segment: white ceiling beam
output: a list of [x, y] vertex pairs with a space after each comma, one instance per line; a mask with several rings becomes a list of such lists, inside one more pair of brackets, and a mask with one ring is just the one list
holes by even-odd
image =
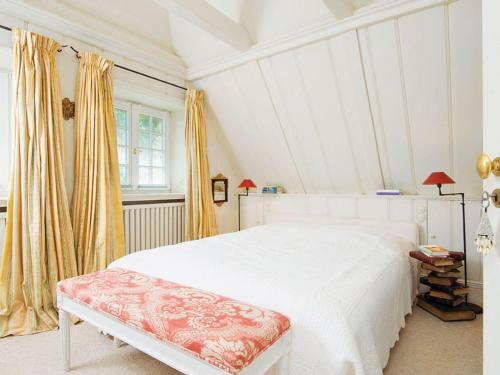
[[354, 6], [351, 0], [323, 0], [324, 5], [327, 7], [337, 20], [343, 19], [352, 16], [354, 11]]
[[160, 5], [174, 14], [181, 17], [228, 44], [240, 51], [248, 50], [252, 44], [251, 39], [246, 29], [219, 11], [204, 0], [154, 0]]

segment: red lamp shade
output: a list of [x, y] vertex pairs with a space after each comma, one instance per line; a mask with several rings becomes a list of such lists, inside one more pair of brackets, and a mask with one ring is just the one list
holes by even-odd
[[252, 180], [250, 179], [244, 179], [240, 184], [238, 187], [241, 188], [256, 188], [256, 186]]
[[456, 182], [451, 178], [444, 172], [432, 172], [422, 184], [425, 185], [438, 185], [449, 184], [453, 184]]

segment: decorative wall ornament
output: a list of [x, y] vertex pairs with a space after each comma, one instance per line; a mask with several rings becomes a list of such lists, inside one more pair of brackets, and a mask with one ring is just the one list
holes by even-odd
[[488, 208], [490, 205], [490, 194], [487, 192], [483, 192], [483, 196], [482, 201], [484, 210], [482, 215], [478, 229], [476, 233], [476, 237], [475, 242], [477, 251], [484, 255], [488, 255], [491, 250], [494, 246], [494, 232], [490, 221], [487, 212]]
[[62, 101], [62, 111], [64, 120], [69, 120], [74, 118], [75, 114], [75, 102], [70, 101], [70, 99], [66, 97]]
[[211, 179], [212, 181], [212, 191], [213, 201], [219, 208], [223, 203], [228, 202], [228, 179], [220, 173]]

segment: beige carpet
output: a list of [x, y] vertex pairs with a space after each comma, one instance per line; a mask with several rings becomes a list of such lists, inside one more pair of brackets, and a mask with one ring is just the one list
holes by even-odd
[[[482, 317], [470, 322], [444, 323], [415, 306], [413, 315], [407, 317], [407, 327], [401, 331], [400, 340], [392, 350], [389, 364], [384, 372], [385, 375], [426, 375], [430, 374], [451, 375], [482, 375]], [[72, 375], [129, 375], [133, 374], [148, 375], [178, 375], [179, 373], [127, 345], [115, 350], [111, 340], [97, 333], [96, 329], [83, 322], [72, 328]], [[29, 336], [0, 338], [0, 373], [8, 375], [53, 375], [62, 374], [58, 331]]]

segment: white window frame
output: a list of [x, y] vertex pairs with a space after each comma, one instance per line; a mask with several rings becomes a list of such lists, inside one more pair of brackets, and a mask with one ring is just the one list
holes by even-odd
[[133, 147], [132, 142], [131, 127], [132, 107], [131, 103], [126, 102], [117, 100], [114, 100], [113, 109], [117, 108], [118, 109], [126, 111], [127, 115], [128, 148], [129, 148], [128, 152], [129, 184], [127, 185], [121, 185], [122, 190], [125, 189], [132, 189], [132, 180], [133, 182], [132, 175], [132, 151]]
[[[114, 100], [114, 108], [122, 109], [127, 111], [127, 123], [129, 135], [129, 185], [122, 185], [121, 188], [123, 193], [143, 193], [147, 192], [160, 193], [170, 193], [171, 189], [170, 178], [170, 112], [155, 109], [145, 105], [117, 100]], [[139, 118], [140, 114], [161, 118], [164, 122], [164, 169], [164, 186], [148, 185], [139, 185], [139, 160], [140, 154], [133, 151], [139, 149], [138, 145], [139, 133]]]

